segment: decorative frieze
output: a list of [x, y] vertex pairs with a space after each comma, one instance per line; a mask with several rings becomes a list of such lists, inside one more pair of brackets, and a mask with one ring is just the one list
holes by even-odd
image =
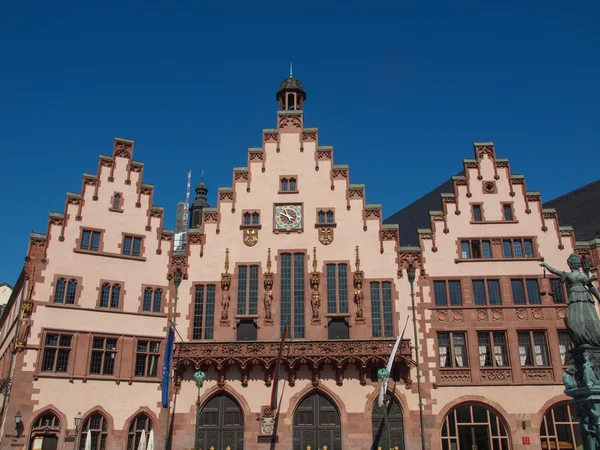
[[471, 369], [461, 370], [452, 370], [442, 369], [439, 373], [440, 378], [440, 382], [445, 383], [471, 383]]
[[509, 369], [501, 369], [497, 368], [493, 369], [485, 369], [481, 368], [481, 377], [482, 381], [493, 382], [508, 382], [512, 381], [512, 371]]

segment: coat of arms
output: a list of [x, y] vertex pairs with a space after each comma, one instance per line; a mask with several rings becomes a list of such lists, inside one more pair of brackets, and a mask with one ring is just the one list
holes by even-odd
[[243, 242], [248, 246], [254, 246], [258, 241], [258, 231], [254, 229], [245, 229], [243, 235]]

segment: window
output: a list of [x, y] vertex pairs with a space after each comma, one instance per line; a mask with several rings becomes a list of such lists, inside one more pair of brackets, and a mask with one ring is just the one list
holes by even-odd
[[558, 333], [559, 349], [561, 358], [561, 362], [563, 366], [568, 364], [569, 358], [569, 352], [572, 347], [572, 343], [569, 336], [567, 331], [559, 331]]
[[137, 345], [135, 371], [135, 376], [144, 377], [157, 377], [157, 372], [158, 362], [160, 354], [160, 341], [137, 340]]
[[461, 259], [474, 259], [491, 258], [492, 256], [491, 245], [489, 240], [462, 240], [461, 243]]
[[505, 332], [478, 332], [479, 359], [481, 367], [508, 367], [508, 358]]
[[[541, 304], [541, 298], [540, 300], [538, 281], [537, 279], [528, 279], [524, 280], [518, 279], [511, 279], [511, 285], [514, 304], [519, 305], [529, 304], [534, 305]], [[525, 291], [523, 282], [525, 281], [526, 289]]]
[[[501, 300], [499, 284], [499, 280], [486, 280], [477, 280], [473, 280], [472, 284], [473, 288], [474, 302], [475, 305], [501, 305]], [[487, 293], [486, 290], [486, 285], [487, 287]]]
[[121, 205], [121, 195], [117, 193], [116, 193], [113, 198], [113, 209], [119, 210]]
[[99, 337], [93, 337], [93, 341], [90, 364], [90, 374], [103, 375], [114, 375], [117, 343], [117, 338]]
[[347, 264], [326, 264], [327, 284], [327, 310], [328, 314], [343, 313], [348, 313], [348, 287]]
[[330, 210], [326, 211], [322, 210], [319, 210], [317, 214], [317, 222], [322, 225], [325, 224], [333, 224], [335, 223], [334, 212]]
[[60, 430], [61, 426], [59, 418], [52, 411], [48, 411], [37, 417], [33, 424], [32, 429], [40, 429], [47, 428]]
[[95, 251], [99, 251], [99, 247], [101, 234], [99, 231], [83, 230], [81, 237], [80, 249], [82, 250]]
[[99, 304], [101, 308], [111, 308], [118, 309], [119, 307], [121, 288], [120, 284], [111, 284], [106, 282], [101, 285], [100, 302]]
[[518, 337], [520, 361], [521, 366], [525, 367], [530, 366], [549, 366], [548, 352], [545, 333], [540, 331], [528, 331], [526, 332], [518, 332]]
[[534, 258], [533, 245], [533, 241], [530, 239], [502, 239], [503, 255], [504, 258]]
[[257, 341], [257, 325], [254, 319], [242, 319], [236, 326], [236, 341]]
[[243, 214], [243, 225], [246, 226], [255, 225], [259, 225], [260, 223], [260, 216], [258, 212], [252, 212], [254, 213], [247, 212]]
[[124, 236], [123, 245], [123, 249], [122, 254], [129, 256], [139, 257], [141, 253], [141, 249], [142, 239], [141, 237], [128, 236]]
[[505, 204], [503, 205], [504, 219], [506, 221], [513, 221], [512, 205], [510, 204]]
[[71, 279], [67, 284], [66, 278], [59, 278], [56, 283], [54, 298], [54, 303], [74, 304], [76, 296], [77, 290], [77, 282], [75, 279]]
[[72, 335], [68, 334], [62, 334], [48, 333], [46, 336], [43, 354], [42, 365], [41, 369], [43, 372], [64, 373], [68, 372], [69, 358], [71, 347]]
[[295, 177], [285, 177], [280, 179], [280, 191], [283, 192], [297, 192], [297, 181]]
[[137, 450], [140, 444], [140, 440], [142, 439], [142, 431], [146, 431], [146, 439], [148, 439], [148, 434], [154, 427], [150, 418], [147, 414], [142, 413], [137, 416], [131, 421], [131, 425], [129, 425], [129, 433], [127, 437], [127, 450]]
[[392, 283], [388, 281], [382, 282], [370, 282], [372, 328], [373, 337], [390, 337], [394, 335], [393, 324], [392, 299]]
[[244, 213], [243, 216], [243, 225], [250, 225], [251, 223], [251, 214], [249, 213]]
[[540, 429], [541, 449], [580, 449], [584, 448], [582, 444], [581, 428], [577, 418], [578, 414], [577, 407], [572, 407], [567, 403], [563, 403], [554, 406], [546, 412], [542, 421]]
[[289, 324], [290, 334], [289, 338], [304, 338], [305, 312], [304, 313], [305, 303], [304, 281], [305, 275], [305, 257], [304, 253], [281, 253], [281, 294], [280, 301], [281, 305], [280, 320], [280, 332], [282, 337], [287, 322]]
[[148, 287], [144, 291], [142, 310], [145, 312], [162, 313], [162, 299], [163, 291], [159, 288], [155, 289]]
[[145, 431], [146, 439], [148, 439], [148, 434], [153, 428], [153, 422], [147, 414], [142, 413], [135, 417], [131, 424], [129, 428], [128, 437], [127, 450], [137, 450], [141, 439], [142, 431]]
[[85, 450], [86, 448], [87, 433], [90, 431], [91, 437], [91, 450], [103, 450], [107, 448], [107, 435], [108, 437], [106, 419], [99, 413], [94, 413], [89, 418], [84, 421], [80, 434], [79, 450]]
[[253, 315], [257, 314], [258, 298], [258, 266], [256, 265], [247, 266], [247, 265], [238, 266], [238, 286], [237, 309], [237, 314], [242, 315], [249, 314]]
[[460, 333], [455, 332], [453, 333], [438, 333], [438, 348], [440, 359], [440, 368], [463, 368], [468, 367], [468, 363], [466, 341], [465, 333], [460, 332]]
[[[494, 412], [486, 407], [474, 404], [467, 404], [463, 403], [452, 409], [446, 417], [442, 425], [441, 434], [442, 450], [465, 450], [478, 449], [509, 450], [510, 446], [507, 427], [501, 418], [497, 416]], [[544, 449], [559, 448], [560, 447], [541, 447]]]
[[551, 295], [555, 304], [565, 304], [565, 298], [563, 285], [560, 279], [554, 278], [550, 278], [551, 290]]
[[212, 284], [208, 285], [199, 284], [195, 286], [195, 291], [193, 311], [193, 320], [192, 339], [196, 340], [205, 339], [213, 339], [214, 327], [215, 299], [216, 285]]
[[448, 306], [447, 298], [450, 297], [450, 306], [462, 306], [462, 301], [461, 286], [460, 281], [434, 281], [434, 290], [435, 306]]
[[473, 220], [477, 222], [482, 222], [483, 218], [482, 217], [481, 205], [474, 205], [472, 206], [473, 216]]

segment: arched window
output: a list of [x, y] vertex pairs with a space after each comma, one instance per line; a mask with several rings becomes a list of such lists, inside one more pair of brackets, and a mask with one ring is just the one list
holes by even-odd
[[154, 297], [153, 312], [158, 313], [162, 312], [162, 290], [160, 289], [156, 289], [154, 293]]
[[321, 224], [325, 224], [325, 212], [323, 211], [319, 211], [318, 214], [318, 223]]
[[74, 304], [76, 296], [77, 282], [75, 279], [70, 279], [67, 286], [66, 298], [65, 303], [68, 304]]
[[114, 195], [113, 202], [113, 209], [120, 209], [121, 199], [121, 195], [117, 193]]
[[333, 224], [334, 222], [334, 213], [331, 211], [327, 211], [326, 215], [327, 217], [327, 224]]
[[32, 425], [32, 430], [38, 430], [47, 428], [52, 429], [60, 429], [61, 425], [59, 419], [55, 413], [51, 411], [46, 411], [46, 412], [38, 416], [34, 421]]
[[108, 307], [109, 305], [110, 288], [110, 284], [108, 283], [103, 283], [101, 290], [100, 307]]
[[473, 448], [486, 448], [500, 450], [510, 450], [508, 433], [504, 421], [493, 412], [486, 407], [474, 404], [461, 404], [450, 411], [443, 422], [441, 432], [442, 450], [470, 450]]
[[105, 450], [107, 447], [107, 439], [108, 435], [106, 418], [100, 413], [94, 413], [85, 420], [81, 429], [79, 446], [79, 450], [85, 450], [88, 431], [89, 429], [91, 436], [91, 450]]
[[376, 399], [373, 406], [372, 415], [372, 423], [373, 441], [372, 450], [376, 450], [379, 448], [385, 448], [386, 438], [384, 435], [384, 408], [387, 408], [390, 442], [389, 448], [404, 450], [404, 438], [403, 415], [402, 409], [399, 403], [389, 395], [384, 396], [384, 405], [381, 407], [378, 406], [378, 400]]
[[119, 307], [120, 289], [120, 285], [115, 283], [112, 287], [111, 294], [111, 303], [110, 307], [113, 308], [117, 308]]
[[291, 178], [289, 181], [289, 191], [291, 192], [295, 192], [297, 189], [296, 183], [296, 179], [295, 178]]
[[147, 287], [144, 291], [143, 306], [143, 311], [147, 312], [151, 311], [152, 305], [152, 300], [153, 292], [152, 288]]
[[142, 433], [142, 431], [146, 431], [146, 443], [148, 438], [148, 434], [153, 428], [153, 423], [149, 416], [145, 413], [141, 413], [132, 420], [129, 428], [128, 437], [127, 450], [137, 450], [138, 448]]
[[57, 280], [55, 289], [54, 302], [57, 303], [63, 303], [64, 301], [66, 287], [67, 283], [65, 278], [61, 278]]
[[294, 94], [292, 93], [288, 93], [287, 98], [287, 109], [290, 110], [294, 110], [295, 108], [295, 103]]
[[567, 403], [563, 403], [554, 406], [546, 412], [541, 424], [540, 431], [541, 448], [545, 450], [554, 449], [558, 450], [569, 449], [576, 449], [581, 448], [582, 444], [581, 434], [577, 420], [573, 418], [576, 411]]
[[251, 217], [250, 213], [244, 213], [243, 218], [243, 225], [250, 225], [251, 223]]
[[282, 180], [281, 178], [281, 191], [284, 192], [288, 192], [288, 180], [287, 178], [283, 178]]
[[255, 213], [252, 214], [252, 225], [258, 225], [259, 223], [259, 214], [255, 212]]

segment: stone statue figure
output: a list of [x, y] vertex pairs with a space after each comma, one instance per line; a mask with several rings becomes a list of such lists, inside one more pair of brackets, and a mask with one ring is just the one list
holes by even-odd
[[271, 417], [266, 417], [262, 419], [261, 424], [261, 434], [266, 436], [270, 436], [273, 435], [274, 431], [274, 427], [275, 423], [273, 418]]
[[271, 308], [273, 300], [273, 293], [271, 288], [270, 288], [265, 291], [264, 297], [265, 317], [268, 320], [272, 319], [272, 313]]
[[204, 382], [206, 379], [206, 373], [201, 371], [198, 371], [194, 373], [194, 380], [197, 387], [199, 388], [203, 386]]
[[595, 374], [594, 367], [589, 359], [589, 353], [585, 352], [583, 355], [582, 378], [583, 383], [585, 387], [590, 387], [594, 385], [599, 384], [599, 381]]
[[230, 302], [230, 297], [229, 288], [228, 284], [223, 287], [222, 296], [222, 303], [221, 301], [222, 309], [222, 314], [221, 319], [223, 320], [227, 320], [228, 318], [228, 310]]
[[318, 284], [314, 283], [312, 287], [311, 299], [312, 315], [313, 319], [318, 319], [319, 317], [320, 299], [319, 289], [319, 285]]
[[582, 265], [581, 260], [577, 254], [571, 254], [568, 259], [567, 262], [571, 272], [564, 272], [553, 268], [545, 263], [540, 264], [552, 273], [561, 277], [561, 281], [566, 283], [568, 292], [568, 300], [569, 302], [565, 322], [569, 335], [575, 347], [583, 345], [587, 345], [595, 347], [600, 347], [600, 319], [597, 312], [594, 297], [600, 302], [600, 295], [597, 290], [591, 283], [599, 278], [596, 276], [589, 277], [580, 270]]
[[354, 296], [354, 300], [357, 306], [357, 318], [362, 318], [363, 314], [362, 303], [364, 299], [364, 295], [362, 291], [362, 282], [358, 281], [357, 280]]
[[565, 386], [566, 390], [574, 389], [578, 387], [577, 382], [575, 378], [576, 370], [573, 364], [571, 364], [566, 370], [562, 377], [563, 382]]
[[583, 446], [584, 450], [597, 450], [598, 440], [598, 436], [596, 426], [593, 415], [589, 414], [584, 417], [580, 420], [580, 425], [582, 433]]

